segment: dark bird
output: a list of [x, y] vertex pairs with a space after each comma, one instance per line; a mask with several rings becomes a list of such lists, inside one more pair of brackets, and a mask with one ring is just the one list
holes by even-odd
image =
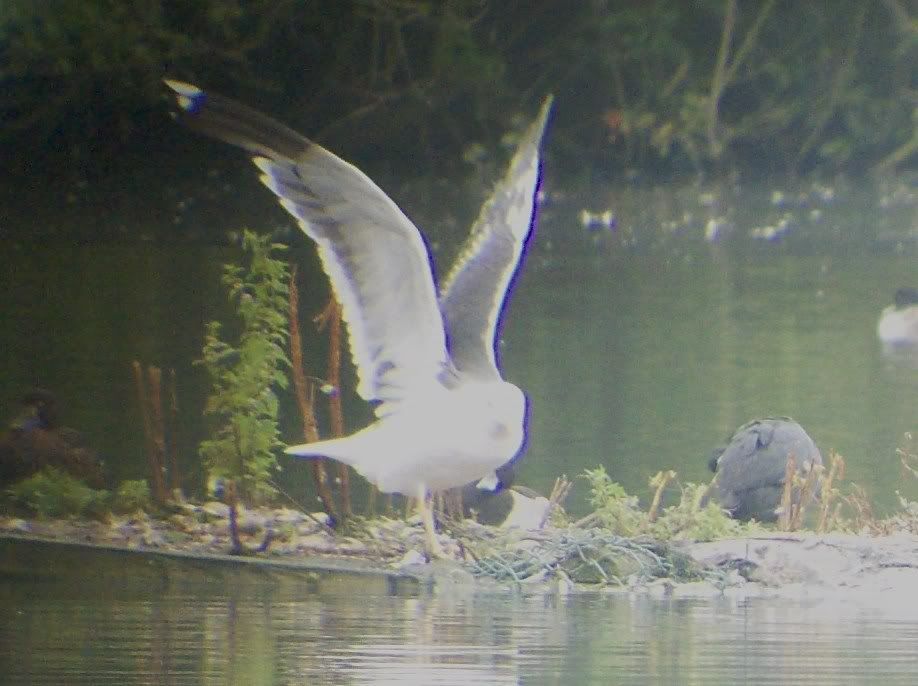
[[0, 439], [0, 483], [9, 484], [28, 477], [46, 467], [53, 467], [65, 472], [94, 488], [102, 488], [105, 483], [102, 467], [97, 454], [86, 442], [82, 434], [73, 428], [60, 425], [57, 400], [52, 392], [41, 389], [36, 389], [23, 396], [21, 410]]
[[550, 504], [548, 499], [532, 489], [521, 485], [516, 485], [497, 491], [488, 492], [474, 487], [462, 488], [463, 502], [463, 515], [482, 524], [505, 528], [514, 527], [525, 529], [537, 529], [547, 517]]
[[817, 465], [823, 465], [822, 456], [812, 439], [796, 421], [786, 417], [771, 417], [751, 421], [738, 428], [724, 446], [714, 450], [709, 465], [715, 475], [709, 494], [736, 519], [770, 522], [777, 519], [783, 491], [788, 459], [793, 455], [798, 473], [805, 474]]

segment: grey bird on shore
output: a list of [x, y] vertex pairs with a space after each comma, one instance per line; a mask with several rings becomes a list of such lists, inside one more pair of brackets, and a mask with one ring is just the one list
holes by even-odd
[[787, 417], [769, 417], [751, 421], [739, 427], [728, 440], [726, 445], [715, 450], [708, 465], [715, 474], [710, 493], [734, 518], [744, 520], [755, 519], [762, 522], [776, 521], [783, 492], [788, 460], [792, 455], [798, 473], [803, 474], [823, 463], [820, 451], [805, 430], [795, 421]]

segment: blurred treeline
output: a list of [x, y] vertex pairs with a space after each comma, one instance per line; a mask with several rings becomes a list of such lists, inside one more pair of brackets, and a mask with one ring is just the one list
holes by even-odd
[[795, 173], [893, 169], [914, 163], [918, 133], [918, 16], [910, 0], [4, 0], [0, 5], [0, 144], [8, 151], [8, 170], [41, 171], [41, 166], [104, 167], [127, 146], [152, 149], [169, 128], [161, 77], [183, 78], [247, 101], [358, 160], [383, 151], [392, 170], [442, 177], [488, 163], [507, 131], [532, 114], [545, 93], [554, 92], [558, 101], [549, 147], [555, 163], [574, 181], [639, 174], [663, 178], [677, 174], [741, 172]]

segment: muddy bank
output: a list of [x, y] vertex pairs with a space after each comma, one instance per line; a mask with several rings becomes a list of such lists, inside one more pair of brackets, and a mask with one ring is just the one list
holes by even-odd
[[[347, 535], [329, 530], [319, 516], [282, 508], [244, 511], [239, 526], [251, 551], [272, 531], [272, 539], [266, 551], [244, 557], [248, 564], [348, 572], [412, 578], [441, 590], [460, 586], [574, 593], [599, 590], [676, 597], [766, 597], [853, 601], [863, 605], [898, 604], [918, 590], [918, 536], [906, 533], [884, 536], [861, 536], [846, 534], [769, 534], [703, 543], [667, 543], [619, 538], [601, 529], [582, 530], [550, 528], [540, 531], [486, 527], [469, 521], [447, 529], [440, 539], [456, 562], [423, 564], [421, 527], [414, 521], [381, 519], [357, 523]], [[179, 560], [207, 559], [228, 562], [237, 559], [226, 555], [230, 545], [225, 511], [219, 502], [192, 505], [163, 519], [142, 513], [109, 521], [0, 519], [0, 537], [12, 540], [31, 540], [173, 556]]]
[[[730, 595], [771, 596], [794, 598], [831, 598], [835, 596], [864, 603], [882, 600], [886, 602], [909, 602], [918, 590], [918, 535], [903, 533], [884, 536], [866, 536], [836, 533], [824, 534], [775, 534], [747, 538], [688, 544], [683, 549], [705, 568], [722, 570], [727, 573], [725, 586], [717, 591]], [[673, 592], [687, 595], [705, 590], [690, 584]]]

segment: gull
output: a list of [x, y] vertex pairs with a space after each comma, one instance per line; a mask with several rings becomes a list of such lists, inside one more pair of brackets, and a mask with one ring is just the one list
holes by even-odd
[[184, 82], [166, 80], [176, 99], [179, 119], [194, 130], [246, 149], [261, 173], [260, 178], [316, 244], [321, 262], [341, 307], [357, 377], [357, 395], [375, 405], [375, 421], [348, 436], [288, 447], [286, 453], [300, 457], [333, 459], [349, 465], [381, 491], [417, 497], [429, 557], [446, 557], [435, 535], [430, 493], [493, 477], [494, 470], [517, 458], [525, 442], [528, 401], [520, 388], [502, 379], [497, 360], [497, 335], [509, 290], [523, 257], [536, 217], [535, 197], [540, 178], [540, 146], [553, 100], [548, 96], [534, 122], [524, 132], [506, 173], [482, 208], [454, 266], [437, 291], [429, 251], [419, 230], [384, 192], [359, 169], [286, 126], [246, 106]]
[[877, 334], [883, 344], [890, 348], [901, 348], [918, 347], [918, 288], [908, 287], [902, 287], [897, 290], [894, 297], [894, 304], [884, 308], [877, 325]]

